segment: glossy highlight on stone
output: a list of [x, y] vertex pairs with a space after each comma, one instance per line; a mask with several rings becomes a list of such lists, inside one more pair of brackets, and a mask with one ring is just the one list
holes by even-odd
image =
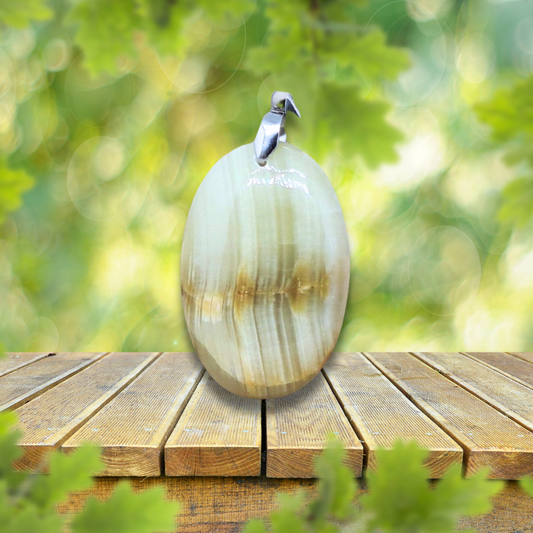
[[224, 157], [214, 165], [198, 189], [188, 216], [183, 239], [181, 261], [181, 281], [183, 308], [190, 337], [197, 354], [210, 375], [227, 390], [241, 396], [257, 398], [276, 398], [292, 393], [306, 384], [319, 372], [334, 348], [343, 322], [349, 285], [350, 259], [347, 233], [343, 216], [335, 191], [320, 166], [306, 154], [288, 143], [281, 143], [263, 168], [256, 163], [252, 144], [241, 146]]

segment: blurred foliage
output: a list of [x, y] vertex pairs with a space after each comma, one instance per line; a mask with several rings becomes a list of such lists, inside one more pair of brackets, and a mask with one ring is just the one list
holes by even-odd
[[[502, 153], [530, 149], [527, 81], [533, 68], [533, 7], [530, 1], [430, 0], [390, 2], [353, 0], [190, 2], [101, 0], [0, 2], [0, 219], [0, 337], [8, 350], [191, 350], [179, 299], [179, 251], [187, 212], [197, 187], [211, 166], [231, 149], [252, 141], [274, 90], [291, 91], [303, 117], [286, 119], [290, 142], [306, 151], [322, 165], [334, 186], [345, 214], [352, 252], [352, 282], [339, 350], [466, 349], [533, 350], [533, 222], [529, 216], [531, 170], [524, 156], [509, 167]], [[504, 106], [507, 119], [498, 118], [498, 106]], [[488, 139], [491, 129], [504, 137]]]
[[503, 489], [504, 482], [486, 480], [489, 469], [480, 470], [473, 478], [466, 480], [461, 476], [462, 465], [458, 464], [451, 467], [438, 482], [432, 491], [428, 489], [429, 470], [423, 465], [428, 452], [421, 449], [414, 442], [406, 443], [398, 441], [392, 451], [382, 450], [377, 451], [378, 469], [367, 473], [369, 493], [361, 498], [362, 507], [372, 516], [368, 522], [368, 531], [372, 532], [377, 529], [385, 533], [414, 533], [418, 532], [451, 533], [456, 530], [457, 521], [461, 517], [473, 516], [488, 513], [491, 509], [490, 499]]
[[533, 499], [533, 478], [525, 478], [521, 480], [521, 486]]
[[388, 79], [396, 79], [401, 71], [410, 66], [406, 51], [387, 46], [383, 32], [376, 28], [367, 31], [356, 26], [350, 15], [356, 2], [343, 0], [330, 2], [269, 0], [265, 11], [270, 27], [261, 44], [248, 51], [246, 64], [251, 71], [261, 75], [271, 75], [270, 84], [278, 86], [291, 86], [291, 91], [306, 94], [306, 99], [299, 105], [305, 119], [303, 141], [316, 158], [322, 159], [338, 145], [342, 156], [349, 159], [355, 154], [359, 154], [373, 167], [385, 161], [395, 161], [397, 157], [393, 145], [403, 138], [399, 131], [387, 124], [384, 118], [389, 109], [389, 104], [361, 99], [359, 92], [363, 84], [371, 82], [380, 75]]
[[6, 216], [7, 212], [15, 210], [21, 205], [21, 194], [32, 187], [34, 182], [32, 178], [23, 170], [14, 170], [9, 168], [3, 160], [0, 164], [0, 223], [4, 221]]
[[74, 533], [145, 533], [175, 531], [175, 520], [179, 507], [177, 503], [164, 500], [164, 488], [155, 488], [139, 493], [132, 492], [129, 482], [124, 481], [119, 483], [109, 499], [103, 502], [90, 496], [81, 511], [73, 516], [60, 515], [56, 511], [57, 505], [66, 500], [70, 493], [89, 489], [94, 483], [93, 476], [104, 468], [98, 447], [84, 444], [72, 454], [67, 455], [59, 451], [52, 452], [47, 461], [48, 473], [29, 474], [15, 470], [11, 464], [24, 453], [17, 445], [21, 433], [16, 428], [17, 417], [14, 412], [0, 413], [0, 521], [3, 533], [60, 533], [67, 531]]
[[[354, 510], [352, 506], [352, 501], [356, 495], [357, 486], [352, 473], [343, 463], [346, 453], [341, 443], [333, 437], [329, 436], [326, 449], [315, 461], [315, 472], [319, 480], [317, 487], [317, 498], [307, 503], [308, 498], [303, 490], [294, 494], [286, 494], [282, 493], [278, 496], [279, 502], [279, 509], [273, 511], [270, 517], [271, 530], [275, 533], [303, 533], [308, 530], [317, 533], [335, 533], [341, 531], [332, 521], [338, 520], [347, 521], [354, 518]], [[248, 522], [242, 533], [267, 533], [266, 525], [262, 520], [255, 519]]]
[[309, 496], [302, 492], [294, 494], [279, 494], [279, 508], [270, 515], [270, 530], [262, 520], [251, 520], [242, 533], [303, 533], [307, 531], [317, 533], [338, 533], [342, 531], [397, 533], [453, 533], [460, 517], [473, 516], [488, 513], [492, 507], [490, 499], [503, 489], [504, 482], [486, 480], [487, 470], [481, 471], [468, 481], [461, 477], [461, 465], [454, 465], [432, 489], [428, 480], [430, 473], [424, 465], [428, 452], [420, 448], [413, 442], [405, 443], [398, 440], [390, 450], [380, 449], [377, 453], [377, 469], [367, 472], [368, 491], [359, 498], [359, 512], [353, 505], [357, 494], [356, 485], [348, 468], [342, 465], [345, 454], [341, 444], [330, 437], [327, 448], [316, 460], [315, 471], [320, 480], [316, 499], [309, 501]]
[[24, 28], [32, 21], [39, 21], [48, 19], [53, 16], [53, 11], [47, 6], [44, 0], [27, 0], [23, 2], [15, 2], [8, 0], [0, 0], [0, 19], [3, 23], [16, 28]]
[[492, 136], [495, 142], [504, 143], [514, 140], [514, 146], [507, 151], [504, 160], [511, 165], [519, 165], [525, 162], [529, 167], [530, 176], [517, 178], [506, 186], [503, 191], [504, 203], [500, 211], [500, 216], [503, 221], [514, 222], [524, 227], [533, 216], [533, 75], [525, 80], [521, 80], [512, 87], [500, 88], [490, 102], [476, 105], [477, 114], [480, 120], [488, 124], [492, 129]]
[[119, 74], [118, 62], [138, 59], [139, 50], [135, 42], [137, 35], [142, 38], [158, 52], [165, 55], [180, 54], [186, 42], [181, 34], [189, 16], [201, 10], [214, 21], [222, 21], [226, 18], [240, 17], [253, 10], [254, 6], [253, 0], [236, 0], [220, 3], [207, 0], [183, 2], [164, 0], [95, 0], [86, 0], [77, 3], [68, 17], [69, 21], [79, 25], [75, 40], [84, 52], [85, 64], [91, 73], [98, 74], [103, 71], [113, 74]]

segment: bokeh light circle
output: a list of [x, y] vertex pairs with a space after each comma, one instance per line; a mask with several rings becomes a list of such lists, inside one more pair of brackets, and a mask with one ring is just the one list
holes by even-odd
[[125, 114], [132, 97], [132, 82], [130, 76], [126, 74], [120, 78], [113, 78], [102, 72], [98, 77], [92, 77], [83, 65], [83, 57], [81, 53], [71, 63], [66, 73], [64, 89], [66, 101], [71, 112], [82, 124], [93, 127], [96, 122], [102, 126], [109, 126], [116, 122]]
[[71, 44], [66, 40], [57, 38], [48, 42], [44, 48], [43, 53], [43, 59], [46, 69], [51, 72], [57, 72], [65, 69], [71, 63], [72, 49]]
[[485, 36], [478, 34], [472, 34], [464, 37], [457, 47], [457, 55], [456, 59], [457, 69], [460, 75], [465, 81], [475, 84], [481, 83], [487, 79], [493, 72], [495, 63], [495, 52], [491, 43]]
[[16, 74], [12, 62], [4, 51], [0, 49], [0, 131], [9, 126], [15, 110], [17, 89]]
[[533, 17], [527, 17], [522, 20], [518, 25], [516, 31], [516, 36], [518, 44], [523, 52], [532, 56], [533, 52]]
[[403, 228], [415, 216], [418, 195], [418, 191], [412, 196], [408, 202], [394, 193], [386, 186], [377, 182], [373, 176], [367, 176], [352, 180], [350, 187], [350, 197], [353, 216], [361, 224], [369, 230], [379, 233], [387, 233], [397, 231]]
[[424, 107], [399, 108], [394, 118], [397, 127], [404, 132], [406, 139], [398, 149], [399, 161], [394, 164], [383, 164], [377, 171], [378, 183], [396, 191], [405, 191], [417, 187], [429, 176], [433, 175], [443, 167], [444, 163], [443, 144], [440, 125], [434, 114]]
[[449, 9], [452, 3], [450, 0], [417, 0], [417, 2], [407, 1], [406, 3], [406, 7], [409, 17], [418, 22], [424, 22], [436, 19], [436, 17]]
[[[386, 18], [387, 11], [391, 12], [391, 17], [384, 29], [385, 33], [390, 33], [394, 26], [398, 25], [402, 26], [411, 19], [417, 21], [417, 40], [427, 42], [427, 46], [419, 46], [411, 50], [411, 67], [401, 73], [395, 81], [384, 80], [383, 85], [387, 97], [400, 106], [416, 105], [430, 98], [442, 83], [447, 67], [448, 44], [446, 36], [450, 32], [443, 22], [438, 18], [439, 14], [446, 9], [447, 3], [439, 0], [422, 2], [414, 2], [407, 0], [405, 13], [398, 17], [395, 3], [405, 3], [397, 1], [388, 3], [377, 10], [367, 23], [363, 35], [372, 31], [374, 24], [373, 19], [378, 16], [382, 19]], [[445, 59], [435, 63], [432, 51], [435, 47], [440, 50]], [[364, 79], [368, 88], [372, 87], [375, 80]], [[425, 28], [423, 23], [431, 22], [431, 27]]]
[[112, 137], [100, 136], [91, 138], [80, 145], [73, 155], [68, 166], [67, 177], [68, 192], [71, 200], [80, 213], [91, 220], [100, 221], [111, 219], [121, 214], [129, 205], [135, 192], [136, 180], [136, 175], [132, 157], [122, 143]]
[[[497, 216], [502, 203], [501, 191], [514, 177], [514, 170], [506, 165], [502, 157], [502, 153], [484, 153], [488, 140], [486, 135], [477, 139], [465, 148], [449, 168], [444, 185], [445, 194], [451, 201], [453, 216], [458, 227], [472, 236], [478, 248], [492, 255], [498, 256], [506, 253], [510, 228], [509, 224], [503, 223]], [[472, 157], [476, 154], [482, 153], [484, 157]]]
[[460, 308], [470, 304], [476, 296], [479, 289], [481, 278], [481, 265], [478, 251], [476, 247], [464, 232], [452, 226], [437, 226], [426, 231], [416, 242], [412, 249], [409, 257], [408, 274], [411, 291], [416, 300], [426, 311], [438, 316], [453, 316]]

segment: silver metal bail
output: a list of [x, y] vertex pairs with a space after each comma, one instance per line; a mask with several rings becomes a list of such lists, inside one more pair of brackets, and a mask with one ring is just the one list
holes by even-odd
[[286, 92], [276, 91], [272, 94], [271, 101], [271, 109], [263, 118], [254, 141], [254, 146], [256, 159], [259, 165], [263, 166], [267, 163], [267, 159], [276, 149], [279, 142], [287, 142], [285, 127], [285, 120], [287, 112], [290, 111], [300, 117], [300, 113], [294, 102], [292, 95]]

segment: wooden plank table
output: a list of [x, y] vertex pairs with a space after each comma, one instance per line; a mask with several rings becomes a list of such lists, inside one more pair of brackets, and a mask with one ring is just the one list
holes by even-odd
[[488, 466], [491, 478], [508, 480], [504, 491], [496, 497], [491, 515], [461, 522], [461, 530], [474, 527], [483, 532], [533, 532], [533, 499], [525, 496], [514, 480], [533, 473], [533, 353], [334, 353], [321, 373], [307, 386], [288, 397], [266, 401], [239, 398], [218, 387], [193, 354], [165, 353], [41, 353], [14, 353], [0, 361], [0, 410], [15, 410], [19, 417], [24, 454], [14, 465], [20, 470], [39, 471], [50, 449], [60, 449], [69, 454], [85, 440], [101, 444], [106, 467], [91, 490], [70, 496], [60, 512], [77, 511], [90, 493], [106, 499], [119, 481], [127, 476], [137, 490], [163, 484], [169, 497], [182, 501], [179, 532], [238, 532], [249, 518], [265, 516], [274, 507], [276, 492], [305, 489], [314, 494], [313, 459], [323, 450], [329, 432], [340, 437], [348, 453], [346, 463], [360, 482], [360, 491], [365, 492], [365, 470], [375, 468], [375, 452], [378, 447], [390, 448], [396, 439], [413, 440], [429, 451], [427, 465], [431, 478], [440, 478], [452, 464], [460, 462], [467, 477]]

